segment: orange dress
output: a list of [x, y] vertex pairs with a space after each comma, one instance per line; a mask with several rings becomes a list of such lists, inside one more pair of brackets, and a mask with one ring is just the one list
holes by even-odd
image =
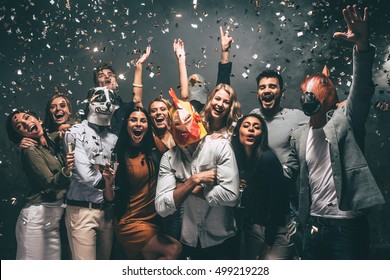
[[140, 252], [153, 236], [159, 232], [159, 227], [156, 223], [158, 216], [154, 205], [156, 185], [157, 181], [154, 177], [155, 170], [153, 165], [152, 167], [151, 174], [149, 174], [147, 163], [144, 154], [140, 154], [135, 158], [128, 158], [126, 163], [127, 167], [127, 175], [128, 187], [131, 188], [129, 202], [125, 213], [116, 224], [115, 227], [116, 234], [118, 239], [125, 251], [129, 259], [136, 259], [141, 257]]

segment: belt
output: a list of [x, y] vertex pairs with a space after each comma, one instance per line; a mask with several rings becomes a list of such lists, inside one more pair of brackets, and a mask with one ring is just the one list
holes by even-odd
[[367, 222], [367, 215], [363, 215], [358, 217], [352, 218], [345, 218], [339, 219], [331, 218], [327, 218], [315, 216], [310, 216], [309, 221], [311, 223], [322, 225], [335, 226], [345, 226], [358, 225], [362, 223]]
[[111, 206], [111, 204], [106, 203], [102, 203], [102, 204], [90, 202], [84, 201], [71, 200], [67, 199], [66, 202], [67, 205], [74, 206], [82, 207], [92, 209], [103, 210]]

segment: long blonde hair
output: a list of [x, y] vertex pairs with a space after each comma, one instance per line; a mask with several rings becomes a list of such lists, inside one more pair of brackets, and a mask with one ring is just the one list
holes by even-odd
[[211, 114], [211, 101], [219, 90], [225, 90], [229, 94], [230, 98], [230, 108], [228, 113], [225, 117], [225, 127], [229, 130], [233, 123], [237, 121], [241, 116], [241, 106], [237, 98], [237, 93], [232, 87], [227, 84], [218, 84], [212, 91], [209, 95], [207, 102], [201, 114], [202, 120], [208, 132], [211, 133], [210, 126], [213, 122], [213, 118]]

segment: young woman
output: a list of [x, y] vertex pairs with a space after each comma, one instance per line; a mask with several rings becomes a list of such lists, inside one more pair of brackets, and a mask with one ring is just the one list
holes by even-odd
[[290, 229], [287, 225], [289, 221], [289, 199], [288, 190], [284, 183], [282, 166], [274, 153], [268, 146], [268, 133], [266, 123], [260, 115], [254, 114], [250, 114], [243, 117], [237, 122], [232, 139], [232, 144], [236, 157], [239, 169], [241, 186], [246, 187], [243, 191], [240, 204], [243, 208], [237, 208], [237, 216], [245, 242], [245, 252], [244, 259], [290, 259], [293, 248], [293, 244], [290, 238], [294, 232], [288, 233]]
[[62, 206], [65, 191], [70, 182], [71, 172], [74, 162], [74, 157], [73, 153], [68, 153], [65, 160], [54, 144], [54, 136], [59, 133], [51, 134], [52, 138], [45, 132], [37, 116], [33, 113], [21, 110], [17, 110], [10, 114], [6, 123], [8, 136], [11, 141], [17, 144], [24, 138], [28, 138], [37, 142], [37, 145], [21, 150], [21, 158], [22, 166], [28, 178], [32, 188], [27, 200], [26, 204], [21, 211], [16, 224], [17, 254], [16, 259], [57, 260], [61, 259], [61, 245], [59, 231], [59, 223], [65, 208], [60, 207]]
[[151, 127], [152, 123], [146, 110], [139, 107], [134, 107], [129, 113], [123, 125], [114, 151], [119, 155], [119, 164], [116, 179], [116, 183], [120, 188], [116, 194], [116, 217], [115, 232], [120, 243], [123, 247], [129, 259], [177, 259], [181, 251], [181, 246], [179, 242], [173, 238], [163, 233], [160, 229], [160, 219], [156, 211], [154, 203], [158, 171], [161, 154], [155, 147], [152, 131]]
[[[236, 91], [226, 83], [219, 83], [212, 91], [209, 95], [208, 99], [201, 113], [202, 119], [209, 134], [221, 135], [225, 138], [230, 139], [235, 124], [241, 115], [241, 106], [238, 101]], [[185, 58], [185, 50], [183, 41], [180, 39], [178, 40], [174, 40], [173, 46], [178, 62], [181, 91], [180, 95], [183, 101], [187, 101], [189, 97], [189, 88], [187, 78], [187, 72]], [[221, 46], [222, 52], [221, 63], [229, 65], [228, 62], [228, 55], [232, 38], [223, 32], [221, 27], [220, 31], [222, 35]], [[222, 76], [229, 76], [230, 70], [226, 71], [222, 71], [226, 74], [218, 73], [218, 82], [223, 81], [228, 81], [230, 79]], [[219, 67], [221, 71], [221, 65]]]
[[160, 97], [152, 100], [148, 108], [148, 111], [151, 118], [152, 122], [153, 135], [157, 149], [162, 153], [163, 153], [175, 146], [175, 143], [172, 135], [170, 131], [169, 118], [169, 111], [172, 106], [170, 102], [162, 97]]
[[[60, 94], [54, 94], [48, 101], [45, 108], [45, 117], [43, 125], [47, 132], [50, 133], [57, 131], [59, 132], [59, 136], [62, 137], [67, 130], [74, 124], [79, 123], [79, 119], [72, 114], [72, 107], [70, 101], [64, 95]], [[19, 145], [20, 149], [25, 149], [38, 144], [38, 142], [31, 138], [25, 137], [21, 139]]]

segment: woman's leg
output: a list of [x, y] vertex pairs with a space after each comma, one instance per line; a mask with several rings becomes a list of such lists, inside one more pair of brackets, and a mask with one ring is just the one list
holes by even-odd
[[154, 235], [144, 247], [141, 251], [145, 259], [165, 259], [169, 260], [178, 259], [180, 256], [182, 249], [180, 242], [168, 235], [159, 233]]

